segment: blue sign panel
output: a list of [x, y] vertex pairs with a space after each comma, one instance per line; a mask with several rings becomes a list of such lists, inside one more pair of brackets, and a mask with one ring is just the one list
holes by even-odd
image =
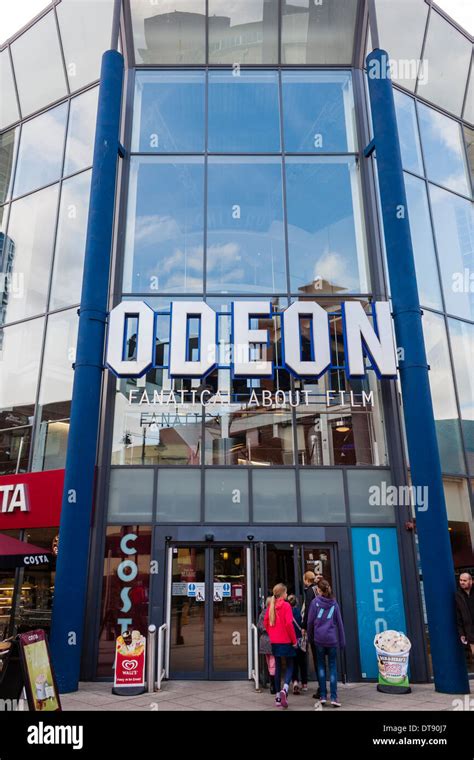
[[376, 634], [387, 629], [401, 631], [406, 634], [406, 627], [400, 570], [396, 529], [389, 527], [380, 527], [368, 528], [352, 528], [352, 538], [360, 653], [362, 678], [376, 678], [378, 674], [377, 660], [373, 641]]

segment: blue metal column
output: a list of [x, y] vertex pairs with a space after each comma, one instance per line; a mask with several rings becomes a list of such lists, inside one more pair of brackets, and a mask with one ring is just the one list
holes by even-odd
[[466, 665], [456, 628], [454, 593], [456, 588], [441, 470], [422, 326], [422, 313], [420, 309], [397, 126], [388, 55], [384, 50], [376, 49], [366, 58], [374, 138], [365, 151], [366, 156], [375, 150], [376, 158], [397, 345], [404, 350], [404, 358], [399, 363], [405, 422], [412, 481], [414, 487], [428, 487], [428, 509], [415, 511], [421, 561], [433, 667], [436, 690], [445, 693], [470, 693]]
[[65, 475], [53, 609], [51, 640], [51, 650], [60, 692], [77, 691], [79, 679], [86, 597], [91, 519], [94, 494], [96, 455], [103, 369], [103, 360], [113, 228], [123, 75], [123, 56], [113, 49], [104, 53], [102, 61], [88, 222], [75, 369]]

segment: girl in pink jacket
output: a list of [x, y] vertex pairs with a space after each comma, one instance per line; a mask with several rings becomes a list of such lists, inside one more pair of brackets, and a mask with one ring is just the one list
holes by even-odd
[[[289, 685], [291, 683], [296, 652], [297, 641], [293, 623], [293, 615], [291, 606], [287, 601], [287, 587], [283, 584], [276, 584], [273, 589], [273, 595], [265, 615], [264, 624], [269, 636], [272, 646], [272, 652], [275, 658], [275, 674], [274, 678], [276, 693], [275, 704], [279, 707], [287, 708]], [[286, 672], [283, 687], [280, 691], [281, 683], [282, 657], [286, 659]]]

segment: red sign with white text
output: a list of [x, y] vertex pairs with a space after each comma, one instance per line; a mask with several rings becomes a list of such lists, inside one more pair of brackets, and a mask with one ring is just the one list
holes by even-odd
[[116, 639], [116, 651], [114, 675], [114, 686], [144, 686], [145, 682], [145, 637], [138, 631], [127, 631]]
[[0, 476], [0, 530], [30, 528], [57, 527], [60, 523], [61, 504], [64, 481], [64, 469], [15, 475]]

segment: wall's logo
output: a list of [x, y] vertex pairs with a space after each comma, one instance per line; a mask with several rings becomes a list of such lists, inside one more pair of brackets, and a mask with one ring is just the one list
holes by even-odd
[[0, 513], [14, 513], [19, 510], [21, 512], [29, 512], [29, 504], [26, 484], [22, 483], [16, 484], [0, 485]]
[[[181, 301], [170, 304], [169, 375], [173, 378], [202, 378], [222, 365], [218, 361], [220, 340], [217, 314], [205, 302], [191, 301]], [[395, 378], [397, 369], [396, 352], [389, 302], [374, 302], [372, 309], [372, 323], [359, 300], [343, 302], [341, 311], [343, 336], [345, 347], [345, 370], [349, 378], [365, 377], [366, 371], [366, 356], [379, 378]], [[281, 332], [283, 367], [296, 377], [317, 379], [331, 368], [331, 347], [329, 315], [318, 303], [297, 301], [281, 313]], [[118, 377], [140, 377], [154, 367], [156, 347], [156, 313], [143, 301], [123, 302], [111, 311], [109, 318], [107, 365]], [[263, 301], [239, 301], [232, 304], [231, 319], [231, 345], [228, 365], [234, 377], [247, 378], [264, 378], [273, 376], [274, 367], [265, 350], [270, 341], [268, 319], [273, 316], [272, 303]], [[301, 326], [301, 319], [310, 321], [310, 351], [303, 356]], [[190, 355], [188, 344], [190, 320], [198, 320], [198, 345]]]
[[129, 671], [138, 669], [138, 661], [136, 660], [125, 660], [123, 661], [122, 662], [122, 667]]

